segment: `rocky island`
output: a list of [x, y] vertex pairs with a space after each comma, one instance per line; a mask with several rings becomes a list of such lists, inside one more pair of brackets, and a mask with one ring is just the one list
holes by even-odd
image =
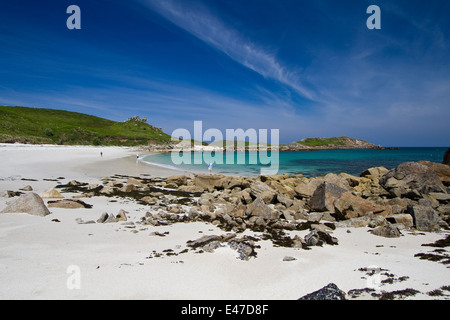
[[305, 150], [328, 149], [385, 149], [381, 146], [377, 146], [373, 144], [366, 141], [342, 136], [343, 137], [321, 138], [320, 137], [314, 138], [305, 138], [300, 141], [291, 143], [286, 145], [281, 145], [279, 149], [281, 151], [294, 151]]

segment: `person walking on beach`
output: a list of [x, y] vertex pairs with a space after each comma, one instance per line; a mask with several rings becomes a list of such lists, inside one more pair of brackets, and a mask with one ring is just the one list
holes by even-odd
[[212, 174], [212, 170], [213, 164], [210, 162], [208, 165], [208, 171], [210, 175]]

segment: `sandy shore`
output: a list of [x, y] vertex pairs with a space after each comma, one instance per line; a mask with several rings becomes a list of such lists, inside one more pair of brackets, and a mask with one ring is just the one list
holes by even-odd
[[[432, 248], [420, 246], [446, 237], [446, 233], [413, 233], [405, 230], [402, 237], [393, 239], [378, 237], [367, 232], [367, 228], [338, 228], [333, 233], [340, 245], [317, 247], [309, 250], [275, 247], [268, 241], [258, 241], [257, 257], [248, 261], [238, 260], [236, 252], [228, 247], [218, 249], [213, 253], [198, 254], [192, 251], [177, 255], [165, 255], [168, 248], [178, 253], [186, 249], [186, 242], [207, 235], [218, 235], [226, 233], [213, 225], [205, 223], [180, 223], [167, 226], [131, 226], [127, 223], [95, 224], [78, 224], [76, 219], [97, 220], [103, 212], [117, 214], [122, 208], [128, 212], [128, 221], [138, 221], [148, 211], [145, 206], [123, 198], [113, 201], [105, 197], [93, 197], [82, 200], [92, 205], [93, 209], [71, 209], [51, 208], [51, 214], [45, 217], [38, 217], [25, 214], [0, 214], [0, 299], [211, 299], [288, 300], [297, 299], [332, 282], [345, 292], [374, 285], [376, 292], [389, 292], [411, 288], [420, 292], [408, 299], [449, 299], [450, 291], [444, 296], [432, 296], [428, 292], [450, 285], [450, 270], [446, 265], [417, 258], [414, 254], [432, 251]], [[181, 172], [136, 163], [136, 150], [131, 148], [69, 147], [8, 145], [0, 145], [0, 193], [6, 190], [17, 191], [29, 184], [38, 194], [56, 185], [74, 180], [91, 183], [99, 183], [102, 177], [117, 174], [137, 176], [167, 177]], [[375, 266], [381, 268], [374, 276], [363, 270]], [[12, 199], [0, 198], [0, 211]], [[292, 231], [292, 235], [298, 234], [303, 236], [309, 231]], [[154, 236], [154, 232], [167, 233], [165, 237]], [[293, 257], [294, 261], [282, 261], [285, 256]]]

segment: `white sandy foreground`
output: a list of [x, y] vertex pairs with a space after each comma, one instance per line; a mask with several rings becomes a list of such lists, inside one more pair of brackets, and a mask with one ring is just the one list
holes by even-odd
[[[133, 229], [125, 223], [93, 224], [77, 224], [76, 218], [96, 221], [103, 212], [117, 214], [121, 208], [128, 211], [128, 221], [138, 221], [149, 209], [130, 200], [118, 199], [115, 203], [104, 197], [82, 199], [92, 205], [93, 209], [62, 209], [50, 208], [51, 214], [45, 217], [38, 217], [25, 214], [0, 214], [0, 299], [236, 299], [261, 300], [296, 299], [321, 288], [332, 282], [345, 292], [372, 286], [379, 293], [411, 288], [421, 292], [408, 299], [448, 299], [450, 294], [434, 297], [428, 292], [450, 285], [450, 269], [444, 264], [419, 259], [415, 254], [435, 250], [420, 245], [445, 238], [445, 233], [415, 233], [403, 231], [403, 237], [392, 239], [377, 237], [367, 232], [367, 228], [336, 229], [333, 234], [339, 241], [339, 246], [314, 247], [310, 250], [275, 247], [268, 241], [258, 241], [257, 257], [246, 261], [237, 260], [237, 252], [228, 247], [218, 249], [213, 253], [196, 253], [192, 251], [177, 255], [167, 255], [167, 248], [178, 254], [187, 248], [186, 242], [207, 235], [219, 235], [225, 233], [209, 223], [182, 223], [161, 227], [136, 225]], [[56, 181], [46, 181], [58, 178], [61, 183], [77, 180], [82, 182], [99, 183], [100, 178], [116, 174], [133, 175], [147, 174], [157, 178], [181, 173], [135, 163], [136, 150], [127, 148], [73, 147], [0, 145], [0, 193], [7, 189], [17, 191], [29, 184], [37, 194], [57, 185]], [[371, 267], [383, 268], [372, 276], [361, 270]], [[6, 207], [6, 203], [14, 199], [0, 198], [0, 210]], [[166, 237], [154, 236], [153, 232], [166, 233]], [[294, 261], [282, 261], [285, 256], [293, 257]], [[304, 236], [308, 231], [290, 233]], [[379, 283], [390, 278], [393, 283]]]

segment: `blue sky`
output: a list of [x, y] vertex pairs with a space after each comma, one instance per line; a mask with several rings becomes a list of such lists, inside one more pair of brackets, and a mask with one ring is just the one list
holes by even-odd
[[[194, 120], [203, 120], [203, 128], [234, 129], [280, 129], [280, 142], [287, 143], [306, 137], [348, 136], [387, 146], [450, 146], [450, 2], [445, 0], [422, 1], [390, 0], [133, 0], [126, 1], [48, 0], [32, 1], [17, 0], [2, 2], [0, 15], [0, 105], [55, 108], [86, 113], [120, 121], [135, 115], [146, 116], [150, 123], [170, 134], [179, 127], [193, 131]], [[81, 30], [68, 30], [66, 8], [73, 3], [81, 8]], [[381, 8], [381, 30], [368, 30], [366, 8], [373, 3]]]

